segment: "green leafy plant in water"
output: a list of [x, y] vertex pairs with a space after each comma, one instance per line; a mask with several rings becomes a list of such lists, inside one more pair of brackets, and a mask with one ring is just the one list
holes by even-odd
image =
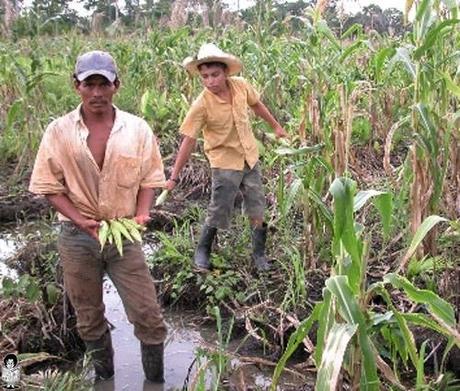
[[[229, 369], [230, 358], [227, 352], [232, 332], [234, 321], [233, 317], [229, 321], [227, 327], [224, 327], [224, 323], [218, 306], [215, 306], [210, 309], [209, 313], [215, 318], [217, 330], [217, 345], [216, 349], [206, 349], [202, 348], [197, 351], [198, 374], [196, 375], [197, 383], [192, 389], [199, 391], [209, 390], [216, 391], [220, 390], [221, 381]], [[208, 372], [211, 374], [210, 385], [206, 385], [205, 377]]]
[[199, 276], [197, 282], [199, 286], [199, 290], [205, 294], [207, 304], [208, 312], [212, 314], [214, 311], [214, 306], [218, 305], [223, 301], [229, 301], [233, 300], [240, 301], [244, 301], [244, 292], [241, 291], [241, 275], [236, 271], [232, 270], [228, 270], [221, 273], [220, 271], [209, 273], [204, 276]]
[[42, 295], [39, 281], [37, 278], [33, 277], [26, 273], [20, 276], [18, 280], [14, 280], [8, 277], [3, 277], [1, 291], [3, 297], [18, 298], [24, 298], [31, 302], [35, 302], [41, 299]]

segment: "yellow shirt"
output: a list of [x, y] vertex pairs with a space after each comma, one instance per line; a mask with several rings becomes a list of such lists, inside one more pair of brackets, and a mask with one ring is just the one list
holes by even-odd
[[[77, 109], [53, 121], [45, 131], [35, 162], [29, 188], [31, 192], [44, 195], [51, 194], [66, 194], [82, 215], [96, 220], [135, 215], [139, 188], [148, 188], [163, 187], [165, 182], [163, 165], [158, 145], [148, 124], [140, 118], [115, 108], [115, 121], [108, 140], [102, 170], [98, 166], [87, 145], [88, 130], [83, 121], [80, 112], [81, 105]], [[59, 220], [68, 220], [65, 216], [59, 215]]]
[[251, 128], [248, 108], [259, 101], [259, 95], [253, 87], [244, 79], [240, 77], [229, 77], [228, 81], [232, 96], [232, 103], [227, 103], [207, 89], [204, 89], [191, 106], [180, 128], [182, 134], [196, 139], [200, 131], [203, 130], [204, 150], [212, 168], [243, 170], [245, 162], [252, 168], [257, 163], [259, 156], [256, 141]]

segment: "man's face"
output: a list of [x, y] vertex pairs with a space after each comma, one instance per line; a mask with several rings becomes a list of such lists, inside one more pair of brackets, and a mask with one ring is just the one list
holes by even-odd
[[209, 66], [204, 64], [199, 67], [200, 74], [203, 85], [213, 93], [217, 94], [221, 92], [226, 89], [227, 71], [218, 65], [213, 65]]
[[80, 82], [75, 82], [75, 87], [77, 92], [81, 98], [84, 110], [94, 114], [102, 114], [112, 110], [112, 98], [117, 91], [119, 86], [118, 80], [113, 83], [101, 75], [93, 75]]
[[10, 369], [14, 368], [14, 360], [12, 359], [7, 359], [6, 362], [6, 368]]

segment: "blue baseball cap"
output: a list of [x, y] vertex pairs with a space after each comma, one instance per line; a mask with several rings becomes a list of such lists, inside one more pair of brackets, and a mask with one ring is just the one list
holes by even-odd
[[95, 50], [83, 54], [78, 57], [75, 68], [75, 76], [79, 82], [93, 75], [101, 75], [108, 79], [110, 82], [114, 82], [117, 77], [117, 69], [116, 64], [113, 58], [109, 53], [99, 50]]

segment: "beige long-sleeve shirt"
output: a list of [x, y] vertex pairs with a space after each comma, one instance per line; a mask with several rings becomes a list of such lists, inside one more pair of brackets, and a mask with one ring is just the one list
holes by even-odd
[[252, 168], [257, 163], [259, 156], [256, 141], [251, 128], [248, 108], [259, 101], [259, 94], [246, 80], [240, 77], [229, 77], [228, 81], [232, 97], [232, 103], [226, 102], [207, 89], [202, 92], [192, 104], [180, 128], [182, 134], [196, 139], [202, 129], [204, 141], [204, 150], [212, 168], [243, 170], [245, 162]]
[[[80, 105], [77, 109], [53, 121], [45, 131], [35, 162], [29, 188], [31, 192], [44, 195], [59, 194], [66, 194], [82, 215], [96, 220], [135, 215], [138, 191], [142, 188], [150, 188], [163, 187], [165, 182], [164, 169], [158, 145], [149, 125], [141, 118], [115, 108], [115, 121], [108, 140], [102, 170], [98, 166], [87, 145], [88, 131], [81, 116]], [[65, 216], [59, 215], [59, 220], [68, 220]]]

